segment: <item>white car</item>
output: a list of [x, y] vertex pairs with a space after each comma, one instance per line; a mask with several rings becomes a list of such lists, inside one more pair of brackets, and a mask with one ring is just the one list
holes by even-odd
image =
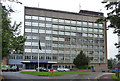
[[66, 68], [57, 68], [57, 71], [70, 71], [70, 69]]

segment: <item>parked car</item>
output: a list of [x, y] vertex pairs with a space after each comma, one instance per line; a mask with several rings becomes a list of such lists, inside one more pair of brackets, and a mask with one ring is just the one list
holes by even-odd
[[[39, 67], [39, 71], [44, 71], [48, 72], [49, 70], [43, 67]], [[36, 71], [38, 71], [38, 68], [36, 68]]]
[[4, 70], [5, 71], [9, 71], [10, 67], [11, 66], [5, 65], [4, 66], [3, 65], [1, 69], [3, 73]]
[[70, 71], [70, 69], [66, 68], [57, 68], [57, 71]]
[[12, 66], [10, 69], [10, 71], [19, 71], [19, 68], [16, 66]]

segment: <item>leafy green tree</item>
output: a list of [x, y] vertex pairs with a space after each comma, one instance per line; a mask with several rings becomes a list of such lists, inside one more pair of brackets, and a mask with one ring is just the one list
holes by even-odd
[[[119, 37], [120, 35], [120, 1], [118, 0], [119, 1], [114, 2], [116, 1], [112, 2], [108, 1], [104, 2], [106, 1], [102, 2], [107, 5], [105, 5], [106, 9], [110, 11], [111, 12], [107, 13], [107, 17], [101, 18], [102, 19], [97, 19], [97, 22], [105, 22], [103, 21], [107, 22], [111, 22], [110, 23], [107, 28], [107, 29], [112, 28], [114, 29], [113, 33], [118, 35]], [[120, 47], [120, 43], [115, 43], [116, 48], [119, 48]], [[119, 54], [115, 56], [119, 59], [120, 59], [119, 55], [120, 57], [120, 54]]]
[[13, 52], [13, 49], [15, 54], [18, 53], [23, 53], [23, 49], [24, 43], [26, 39], [25, 37], [24, 39], [24, 37], [20, 35], [20, 31], [19, 30], [21, 23], [19, 24], [14, 23], [13, 27], [11, 24], [11, 20], [8, 18], [9, 10], [7, 10], [5, 6], [2, 6], [2, 58], [6, 57], [7, 56], [12, 53], [10, 52]]
[[113, 69], [111, 68], [119, 62], [114, 58], [115, 59], [111, 58], [109, 59], [108, 60], [108, 69]]
[[81, 51], [74, 60], [73, 63], [74, 64], [75, 64], [77, 68], [78, 68], [88, 65], [89, 61], [89, 58], [82, 52], [84, 51]]

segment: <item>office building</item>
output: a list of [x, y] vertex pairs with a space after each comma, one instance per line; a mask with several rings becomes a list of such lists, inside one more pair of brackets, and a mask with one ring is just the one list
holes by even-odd
[[[27, 37], [24, 48], [24, 61], [21, 62], [24, 64], [25, 64], [25, 68], [28, 69], [34, 69], [37, 67], [38, 59], [38, 52], [39, 54], [39, 62], [41, 67], [43, 66], [47, 68], [51, 68], [51, 67], [55, 68], [59, 67], [72, 68], [74, 67], [73, 60], [80, 52], [82, 50], [86, 56], [88, 56], [90, 59], [90, 65], [93, 66], [96, 71], [100, 71], [100, 69], [107, 70], [107, 40], [106, 23], [96, 23], [96, 19], [103, 17], [103, 13], [90, 11], [84, 10], [80, 10], [80, 12], [78, 13], [62, 11], [46, 9], [37, 8], [29, 7], [25, 7], [25, 12], [24, 36]], [[39, 41], [40, 43], [41, 47], [41, 51], [39, 48]]]

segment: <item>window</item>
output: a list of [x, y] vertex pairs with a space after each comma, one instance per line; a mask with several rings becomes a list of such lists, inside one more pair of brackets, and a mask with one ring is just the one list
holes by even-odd
[[94, 57], [94, 61], [99, 61], [99, 57]]
[[98, 46], [94, 46], [94, 49], [98, 49]]
[[94, 30], [90, 28], [89, 27], [88, 31], [91, 32]]
[[53, 25], [51, 24], [46, 24], [46, 27], [51, 27]]
[[54, 30], [55, 29], [58, 29], [58, 25], [53, 25]]
[[103, 24], [99, 24], [99, 28], [103, 28]]
[[92, 27], [93, 25], [93, 23], [88, 23], [89, 27]]
[[32, 26], [38, 26], [38, 23], [34, 22], [32, 22]]
[[87, 26], [87, 22], [83, 22], [83, 26]]
[[64, 35], [64, 32], [60, 31], [59, 30], [59, 35]]
[[97, 23], [96, 23], [94, 23], [94, 27], [96, 27], [97, 29], [98, 25]]
[[100, 38], [103, 38], [103, 35], [99, 35]]
[[71, 21], [72, 26], [73, 25], [76, 25], [76, 21]]
[[33, 54], [34, 53], [38, 53], [39, 50], [37, 49], [32, 49]]
[[94, 34], [94, 37], [98, 37], [98, 35], [96, 34]]
[[32, 19], [37, 20], [38, 20], [38, 16], [32, 16]]
[[98, 55], [98, 52], [94, 52], [95, 55]]
[[57, 60], [57, 56], [53, 56], [53, 58], [52, 56], [53, 60]]
[[26, 35], [27, 39], [31, 39], [31, 36], [27, 36]]
[[70, 38], [65, 38], [65, 41], [70, 41]]
[[50, 30], [46, 30], [47, 35], [48, 34], [51, 34], [53, 32]]
[[70, 24], [70, 20], [65, 20], [65, 23], [69, 25]]
[[38, 36], [32, 36], [32, 39], [38, 39]]
[[87, 32], [87, 28], [83, 28], [83, 31], [86, 32]]
[[58, 31], [53, 31], [53, 34], [58, 34]]
[[70, 30], [70, 26], [65, 26], [65, 30]]
[[53, 19], [51, 18], [46, 18], [46, 21], [51, 21]]
[[32, 42], [32, 46], [38, 46], [38, 42]]
[[31, 16], [27, 16], [26, 14], [25, 19], [31, 19]]
[[99, 30], [100, 33], [103, 33], [103, 30]]
[[98, 29], [94, 29], [94, 32], [98, 32]]
[[71, 36], [76, 36], [76, 33], [71, 32]]
[[39, 23], [39, 26], [44, 27], [45, 27], [45, 23]]
[[25, 25], [30, 26], [31, 26], [31, 22], [25, 22]]
[[38, 33], [38, 29], [32, 29], [32, 33]]
[[60, 60], [64, 60], [64, 57], [63, 56], [59, 56], [58, 59]]
[[83, 33], [76, 33], [78, 37], [79, 35], [81, 38], [82, 34]]
[[59, 26], [59, 30], [60, 29], [64, 30], [64, 26]]
[[59, 19], [59, 23], [62, 24], [64, 24], [64, 20], [63, 19]]
[[82, 34], [84, 35], [82, 36], [87, 37], [87, 34], [85, 33]]
[[64, 54], [64, 50], [59, 50], [59, 54]]
[[103, 50], [104, 48], [104, 46], [100, 46], [100, 49]]
[[83, 48], [86, 49], [87, 49], [87, 46], [84, 45]]
[[105, 53], [101, 52], [100, 51], [100, 55], [103, 55]]
[[40, 56], [40, 59], [43, 60], [45, 59], [45, 56]]
[[65, 35], [70, 35], [70, 32], [65, 32]]
[[79, 21], [77, 21], [77, 26], [81, 26], [81, 22]]
[[93, 37], [93, 34], [88, 34], [88, 37]]
[[31, 52], [31, 49], [25, 49], [25, 52]]
[[74, 30], [76, 30], [76, 27], [71, 27], [72, 32]]
[[51, 37], [46, 37], [46, 40], [51, 40]]
[[25, 29], [25, 32], [31, 32], [31, 29]]
[[58, 38], [54, 37], [53, 38], [54, 41], [58, 41]]
[[89, 51], [89, 54], [93, 54], [94, 52], [93, 51]]
[[39, 33], [45, 33], [45, 30], [39, 30]]
[[89, 49], [93, 49], [93, 46], [89, 46]]
[[77, 27], [77, 31], [81, 32], [81, 28], [79, 27]]
[[65, 57], [65, 60], [70, 60], [70, 57]]
[[59, 38], [59, 41], [65, 41], [64, 38]]
[[39, 20], [45, 21], [45, 17], [39, 17]]
[[56, 54], [59, 52], [57, 50], [53, 50], [53, 53]]
[[31, 46], [31, 42], [25, 42], [26, 47], [27, 46]]
[[53, 22], [57, 23], [58, 21], [58, 19], [53, 19]]

